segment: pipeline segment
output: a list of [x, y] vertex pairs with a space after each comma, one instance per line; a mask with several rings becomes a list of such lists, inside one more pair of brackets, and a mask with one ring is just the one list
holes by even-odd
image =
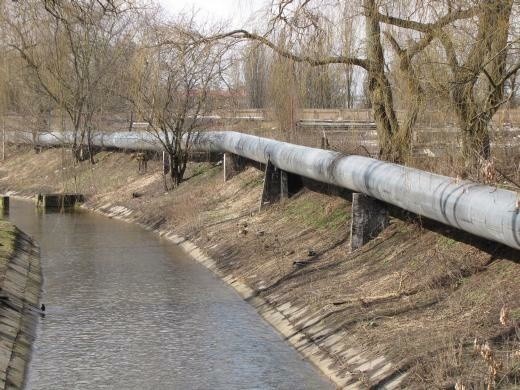
[[[220, 152], [229, 152], [265, 164], [269, 160], [279, 169], [319, 181], [363, 193], [387, 203], [479, 236], [520, 249], [520, 218], [518, 205], [519, 195], [515, 192], [468, 181], [464, 181], [366, 157], [353, 155], [344, 155], [336, 152], [302, 146], [236, 132], [227, 131], [217, 132], [208, 131], [200, 133], [193, 141], [193, 148], [201, 151]], [[93, 139], [93, 145], [103, 147], [143, 150], [161, 150], [161, 145], [157, 138], [149, 133], [119, 132], [98, 134]], [[71, 142], [71, 133], [48, 133], [39, 135], [37, 143], [43, 146], [52, 146]]]

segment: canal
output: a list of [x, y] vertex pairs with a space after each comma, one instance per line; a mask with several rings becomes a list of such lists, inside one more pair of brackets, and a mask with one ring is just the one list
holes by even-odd
[[301, 358], [247, 303], [209, 271], [188, 257], [174, 245], [139, 227], [85, 212], [67, 213], [38, 213], [32, 202], [12, 200], [9, 219], [40, 242], [44, 280], [42, 301], [47, 307], [46, 315], [40, 322], [27, 381], [27, 389], [307, 389], [329, 389], [334, 388], [315, 368]]

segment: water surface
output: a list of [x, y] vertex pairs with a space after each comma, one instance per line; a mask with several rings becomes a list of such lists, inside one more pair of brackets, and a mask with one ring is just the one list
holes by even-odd
[[201, 265], [190, 259], [175, 246], [138, 227], [85, 212], [66, 214], [37, 212], [31, 202], [12, 200], [9, 220], [37, 239], [41, 247], [44, 287], [42, 301], [47, 305], [47, 315], [41, 320], [27, 379], [27, 389], [327, 389], [333, 388], [308, 362], [302, 360], [258, 314], [233, 291]]

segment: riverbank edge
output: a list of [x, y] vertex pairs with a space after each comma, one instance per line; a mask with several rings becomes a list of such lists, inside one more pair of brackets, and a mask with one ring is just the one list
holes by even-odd
[[[322, 348], [307, 337], [307, 335], [297, 329], [277, 307], [263, 298], [256, 296], [255, 291], [245, 284], [239, 281], [231, 274], [225, 274], [218, 268], [214, 259], [206, 255], [203, 250], [191, 241], [177, 234], [173, 230], [155, 228], [150, 224], [144, 223], [137, 218], [130, 216], [134, 211], [123, 206], [104, 206], [100, 207], [85, 205], [83, 208], [96, 213], [128, 223], [133, 223], [148, 231], [152, 232], [180, 247], [186, 254], [212, 272], [235, 291], [243, 300], [250, 304], [265, 321], [269, 324], [302, 356], [309, 361], [338, 388], [343, 388], [345, 379], [341, 377], [339, 370], [331, 369], [335, 359], [324, 352]], [[351, 388], [359, 388], [355, 386]]]
[[[381, 356], [375, 357], [369, 357], [355, 347], [342, 342], [343, 335], [340, 331], [321, 342], [322, 334], [327, 333], [328, 329], [314, 322], [316, 313], [308, 312], [308, 307], [298, 307], [285, 304], [276, 304], [275, 297], [264, 298], [257, 296], [256, 291], [249, 286], [241, 282], [232, 274], [226, 274], [219, 269], [215, 260], [206, 254], [204, 250], [191, 241], [179, 235], [174, 230], [157, 228], [151, 223], [144, 220], [145, 215], [140, 217], [135, 215], [135, 210], [119, 205], [108, 203], [102, 205], [92, 204], [87, 201], [79, 208], [127, 223], [132, 223], [165, 239], [181, 248], [186, 254], [212, 272], [235, 291], [241, 298], [252, 306], [262, 318], [276, 330], [290, 346], [317, 368], [329, 381], [339, 389], [360, 389], [373, 388], [374, 382], [379, 389], [397, 389], [408, 374], [396, 372], [394, 365]], [[7, 191], [4, 195], [25, 200], [36, 201], [37, 195], [30, 196], [13, 191]], [[357, 372], [346, 371], [342, 362], [355, 363], [358, 368]], [[305, 313], [304, 319], [294, 323], [290, 317], [297, 317]]]
[[28, 235], [19, 229], [9, 221], [3, 221], [4, 226], [3, 233], [6, 226], [12, 229], [8, 245], [12, 245], [12, 250], [7, 254], [6, 259], [4, 279], [1, 286], [2, 296], [2, 304], [0, 308], [0, 315], [2, 319], [0, 323], [1, 344], [0, 363], [0, 388], [19, 389], [24, 388], [32, 352], [33, 344], [35, 339], [38, 320], [40, 315], [39, 306], [43, 279], [40, 260], [40, 250], [38, 244]]

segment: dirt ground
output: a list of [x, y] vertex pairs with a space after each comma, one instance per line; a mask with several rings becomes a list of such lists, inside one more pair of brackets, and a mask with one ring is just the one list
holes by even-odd
[[409, 216], [393, 218], [389, 227], [370, 243], [349, 254], [350, 202], [345, 198], [304, 189], [287, 201], [258, 210], [262, 184], [262, 173], [253, 167], [224, 183], [220, 164], [199, 163], [190, 165], [187, 180], [174, 190], [165, 191], [160, 161], [149, 161], [147, 173], [139, 174], [134, 154], [103, 151], [95, 156], [96, 164], [84, 163], [74, 166], [67, 151], [59, 149], [46, 150], [38, 154], [27, 148], [11, 147], [6, 162], [0, 162], [0, 192], [12, 190], [28, 195], [43, 191], [76, 191], [88, 195], [88, 205], [120, 205], [136, 211], [141, 219], [151, 224], [171, 229], [194, 242], [216, 261], [220, 270], [235, 277], [255, 290], [257, 295], [267, 300], [306, 308], [327, 331], [318, 337], [325, 339], [338, 334], [345, 343], [376, 356], [385, 356], [393, 365], [393, 371], [377, 384], [363, 379], [363, 373], [338, 356], [335, 364], [350, 375], [354, 375], [369, 388], [381, 386], [399, 373], [408, 372], [402, 388], [439, 389], [520, 388], [520, 252], [470, 236], [432, 222]]

